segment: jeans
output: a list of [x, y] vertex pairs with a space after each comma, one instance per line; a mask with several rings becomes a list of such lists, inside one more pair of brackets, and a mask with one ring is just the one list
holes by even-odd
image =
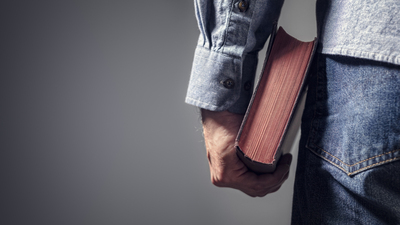
[[400, 224], [400, 160], [400, 126], [400, 66], [368, 60], [341, 56], [318, 54], [317, 59], [317, 72], [311, 76], [305, 109], [302, 120], [302, 134], [300, 142], [293, 201], [292, 224]]

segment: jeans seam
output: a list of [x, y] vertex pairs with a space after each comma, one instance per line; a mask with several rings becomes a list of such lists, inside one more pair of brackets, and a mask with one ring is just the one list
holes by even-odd
[[[391, 158], [383, 161], [378, 162], [373, 164], [359, 169], [352, 172], [349, 172], [344, 169], [344, 168], [332, 161], [320, 154], [314, 151], [314, 150], [307, 146], [308, 149], [316, 155], [322, 158], [331, 164], [344, 172], [349, 176], [353, 175], [359, 172], [366, 170], [375, 166], [381, 165], [386, 163], [389, 162], [395, 161], [400, 159], [400, 156], [398, 157]], [[400, 150], [396, 150], [394, 151], [398, 151]], [[330, 155], [332, 156], [331, 153]], [[337, 159], [336, 156], [335, 158]]]
[[316, 155], [320, 157], [325, 160], [331, 164], [344, 172], [348, 175], [349, 175], [351, 174], [347, 172], [344, 168], [330, 160], [322, 155], [318, 153], [308, 146], [307, 147], [308, 149]]
[[317, 148], [328, 154], [339, 161], [340, 162], [345, 165], [349, 167], [353, 167], [354, 166], [362, 163], [369, 160], [385, 155], [400, 151], [400, 149], [397, 149], [389, 152], [383, 153], [379, 155], [374, 156], [369, 158], [355, 163], [351, 165], [344, 162], [335, 156], [323, 149], [317, 146]]
[[312, 140], [315, 135], [316, 130], [319, 125], [317, 124], [315, 124], [317, 120], [316, 121], [317, 113], [317, 106], [318, 90], [319, 84], [318, 86], [319, 78], [319, 60], [317, 55], [316, 59], [317, 61], [316, 65], [317, 71], [315, 75], [316, 77], [316, 86], [314, 94], [315, 96], [314, 101], [313, 112], [313, 116], [311, 120], [310, 127], [310, 132], [308, 135], [306, 145], [307, 148], [311, 149], [308, 147], [310, 142], [312, 142]]

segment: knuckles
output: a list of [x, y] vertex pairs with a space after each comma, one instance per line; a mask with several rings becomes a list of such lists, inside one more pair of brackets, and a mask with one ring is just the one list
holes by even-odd
[[215, 175], [211, 177], [211, 183], [216, 186], [219, 187], [229, 187], [233, 186], [233, 181], [226, 173], [222, 172], [221, 172], [217, 175]]

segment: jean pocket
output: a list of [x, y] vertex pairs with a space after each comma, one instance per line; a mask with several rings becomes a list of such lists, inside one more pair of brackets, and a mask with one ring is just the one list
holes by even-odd
[[311, 125], [306, 147], [310, 150], [346, 173], [350, 176], [373, 167], [400, 159], [400, 71], [399, 66], [381, 63], [373, 61], [340, 56], [331, 56], [321, 55], [319, 59], [318, 72], [310, 86], [309, 97], [313, 99], [313, 112], [308, 121]]

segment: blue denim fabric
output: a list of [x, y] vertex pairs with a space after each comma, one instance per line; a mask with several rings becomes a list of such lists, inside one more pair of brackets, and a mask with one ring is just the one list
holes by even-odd
[[318, 74], [312, 77], [309, 88], [302, 124], [302, 135], [300, 143], [298, 163], [294, 192], [292, 224], [400, 224], [400, 160], [400, 130], [400, 66], [368, 60], [340, 56], [318, 55]]

